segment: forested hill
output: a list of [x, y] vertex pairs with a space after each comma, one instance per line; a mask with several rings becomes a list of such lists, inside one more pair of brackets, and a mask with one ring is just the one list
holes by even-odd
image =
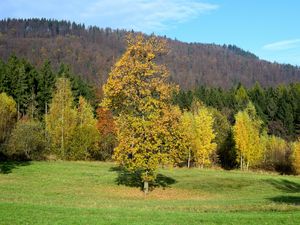
[[[30, 60], [34, 65], [39, 66], [47, 59], [51, 60], [52, 64], [57, 67], [62, 63], [69, 64], [74, 72], [83, 76], [89, 80], [101, 84], [105, 82], [111, 67], [118, 58], [125, 51], [125, 37], [128, 31], [122, 30], [113, 30], [109, 28], [103, 29], [96, 27], [85, 27], [84, 25], [63, 21], [40, 19], [19, 20], [15, 19], [0, 20], [0, 58], [5, 61], [13, 53], [20, 57], [24, 57]], [[273, 86], [282, 83], [290, 83], [296, 81], [300, 81], [300, 68], [289, 65], [285, 65], [264, 61], [252, 54], [232, 45], [226, 46], [221, 46], [213, 44], [185, 43], [179, 41], [168, 39], [170, 50], [169, 54], [160, 58], [161, 62], [166, 64], [171, 72], [171, 80], [179, 84], [183, 89], [192, 88], [199, 85], [206, 85], [227, 88], [240, 82], [246, 86], [251, 86], [257, 81], [264, 86]]]

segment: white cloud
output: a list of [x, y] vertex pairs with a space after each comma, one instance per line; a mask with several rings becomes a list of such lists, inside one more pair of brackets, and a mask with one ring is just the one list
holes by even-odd
[[218, 5], [200, 2], [196, 0], [120, 0], [116, 1], [110, 0], [99, 0], [92, 3], [79, 15], [84, 20], [91, 20], [97, 24], [101, 24], [115, 28], [120, 28], [131, 29], [148, 32], [163, 30], [171, 26], [196, 18], [202, 14], [215, 10], [219, 7]]
[[296, 48], [300, 47], [300, 39], [292, 39], [288, 40], [285, 40], [268, 44], [263, 46], [264, 51], [265, 50], [278, 51], [283, 50], [287, 50]]
[[96, 25], [102, 27], [133, 29], [137, 31], [150, 32], [156, 32], [171, 28], [179, 24], [196, 18], [203, 14], [216, 10], [220, 6], [213, 4], [200, 2], [203, 0], [84, 0], [32, 0], [0, 0], [0, 18], [14, 17], [17, 18], [29, 18], [38, 17], [62, 19], [69, 20], [90, 25]]

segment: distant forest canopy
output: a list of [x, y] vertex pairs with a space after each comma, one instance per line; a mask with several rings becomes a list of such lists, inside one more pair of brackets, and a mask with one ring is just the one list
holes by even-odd
[[[82, 24], [77, 24], [73, 22], [43, 19], [6, 19], [0, 21], [0, 58], [6, 61], [12, 53], [19, 57], [23, 57], [29, 60], [35, 66], [41, 67], [46, 60], [50, 60], [57, 71], [62, 63], [68, 64], [75, 74], [79, 74], [88, 81], [94, 82], [99, 86], [103, 85], [106, 81], [109, 72], [112, 66], [125, 50], [125, 37], [131, 31], [119, 30], [113, 30], [109, 28], [102, 29], [94, 26], [86, 27]], [[300, 68], [294, 66], [268, 62], [260, 59], [252, 53], [243, 50], [233, 45], [223, 45], [192, 43], [186, 43], [175, 40], [167, 39], [170, 51], [167, 55], [159, 57], [158, 61], [165, 64], [169, 68], [171, 75], [171, 81], [179, 84], [181, 88], [185, 90], [194, 88], [203, 85], [228, 89], [240, 83], [247, 87], [253, 86], [258, 81], [262, 86], [275, 86], [279, 84], [288, 84], [293, 82], [300, 81]]]

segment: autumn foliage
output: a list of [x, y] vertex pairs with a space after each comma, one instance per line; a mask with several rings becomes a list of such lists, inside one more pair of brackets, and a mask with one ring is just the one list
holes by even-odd
[[97, 120], [94, 119], [93, 110], [89, 103], [81, 96], [79, 98], [79, 104], [77, 108], [74, 105], [74, 101], [71, 89], [70, 82], [67, 78], [59, 78], [56, 83], [56, 90], [55, 90], [49, 112], [46, 116], [46, 131], [48, 132], [51, 142], [51, 152], [60, 158], [72, 160], [87, 159], [92, 151], [96, 148], [97, 143], [99, 139], [99, 133], [96, 127]]
[[116, 126], [111, 111], [107, 110], [102, 107], [99, 107], [96, 112], [97, 114], [97, 122], [96, 126], [101, 135], [102, 136], [106, 136], [110, 134], [115, 134], [116, 130]]
[[298, 174], [300, 174], [300, 138], [298, 141], [294, 143], [293, 147], [294, 153], [294, 163], [293, 163], [295, 171]]
[[1, 93], [0, 96], [0, 144], [4, 142], [9, 136], [10, 132], [13, 128], [16, 121], [17, 111], [16, 103], [12, 97], [7, 95], [6, 93]]
[[97, 117], [97, 123], [96, 125], [98, 132], [99, 130], [100, 138], [98, 141], [99, 149], [99, 151], [96, 151], [92, 152], [92, 157], [96, 159], [103, 160], [110, 160], [112, 159], [113, 151], [117, 143], [116, 136], [116, 126], [115, 121], [111, 112], [111, 111], [108, 110], [102, 107], [98, 107], [96, 111]]
[[238, 155], [237, 160], [240, 164], [240, 169], [247, 169], [252, 166], [259, 164], [262, 158], [263, 154], [263, 147], [260, 140], [260, 131], [261, 121], [257, 118], [255, 109], [253, 104], [249, 103], [245, 110], [238, 112], [235, 118], [236, 122], [233, 128], [234, 138], [236, 143], [237, 153]]
[[155, 172], [160, 164], [168, 164], [170, 160], [171, 142], [173, 142], [172, 135], [172, 118], [169, 113], [171, 109], [171, 100], [174, 87], [167, 83], [169, 73], [165, 66], [155, 64], [155, 57], [166, 52], [165, 42], [157, 38], [153, 37], [145, 38], [141, 35], [128, 37], [128, 47], [126, 51], [113, 68], [106, 83], [103, 88], [104, 96], [102, 105], [112, 111], [116, 119], [118, 144], [114, 151], [114, 159], [121, 165], [132, 171], [141, 171], [141, 177], [144, 182], [144, 186], [145, 192], [147, 192], [149, 183], [155, 179]]
[[193, 112], [184, 112], [181, 122], [185, 135], [188, 139], [189, 146], [188, 147], [188, 168], [192, 160], [195, 164], [202, 168], [205, 166], [211, 165], [212, 161], [211, 158], [212, 154], [215, 150], [217, 145], [214, 141], [215, 137], [216, 137], [213, 129], [213, 125], [214, 119], [212, 115], [209, 111], [205, 106], [200, 106]]

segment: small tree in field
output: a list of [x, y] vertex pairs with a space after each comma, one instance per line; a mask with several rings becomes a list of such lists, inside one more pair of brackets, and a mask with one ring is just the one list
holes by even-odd
[[168, 142], [173, 142], [171, 129], [172, 123], [169, 121], [174, 117], [169, 117], [167, 112], [170, 112], [170, 104], [172, 95], [174, 88], [166, 82], [169, 75], [167, 70], [164, 66], [155, 64], [155, 57], [166, 52], [165, 45], [165, 41], [154, 37], [145, 38], [141, 35], [128, 37], [128, 46], [126, 51], [113, 68], [106, 83], [103, 88], [104, 94], [102, 105], [112, 111], [116, 119], [117, 132], [117, 136], [119, 144], [114, 151], [114, 159], [121, 165], [134, 172], [139, 171], [144, 185], [144, 192], [148, 192], [149, 183], [155, 179], [156, 170], [160, 164], [167, 164], [170, 160], [170, 150], [172, 145]]

